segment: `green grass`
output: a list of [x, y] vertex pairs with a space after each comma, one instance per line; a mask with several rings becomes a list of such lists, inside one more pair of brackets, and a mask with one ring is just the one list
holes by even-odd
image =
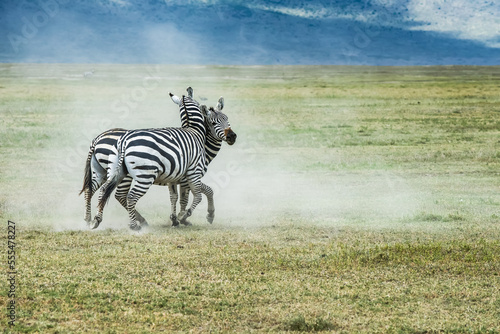
[[500, 242], [477, 236], [468, 239], [422, 234], [405, 241], [398, 232], [346, 228], [340, 231], [313, 226], [285, 224], [247, 230], [242, 229], [194, 227], [190, 229], [173, 230], [155, 227], [151, 233], [140, 235], [107, 230], [98, 232], [62, 232], [24, 231], [19, 234], [21, 252], [19, 282], [22, 291], [18, 304], [20, 323], [18, 331], [75, 331], [84, 329], [98, 332], [149, 331], [245, 331], [290, 330], [311, 331], [332, 329], [340, 331], [423, 332], [460, 332], [459, 328], [485, 332], [497, 330], [500, 296], [498, 292]]
[[[0, 66], [0, 219], [16, 221], [17, 283], [17, 325], [9, 328], [4, 311], [0, 323], [5, 332], [104, 332], [261, 332], [500, 333], [500, 175], [500, 67], [342, 67], [338, 66], [202, 67], [91, 65], [97, 70], [93, 78], [82, 79], [88, 65], [4, 65]], [[216, 190], [216, 220], [212, 226], [204, 222], [205, 206], [197, 208], [189, 228], [167, 229], [168, 201], [165, 189], [154, 188], [139, 202], [139, 209], [152, 225], [146, 232], [128, 232], [126, 212], [111, 200], [99, 230], [87, 231], [83, 222], [83, 198], [78, 197], [89, 141], [102, 130], [117, 126], [129, 128], [179, 126], [178, 114], [167, 93], [181, 94], [189, 84], [195, 88], [195, 97], [207, 97], [213, 105], [221, 94], [225, 96], [225, 109], [239, 140], [233, 147], [224, 147], [205, 179], [229, 169], [228, 162], [238, 167], [228, 184]], [[6, 283], [0, 291], [0, 307], [5, 310], [9, 300]], [[0, 236], [7, 257], [7, 228]], [[0, 278], [6, 282], [6, 268]]]

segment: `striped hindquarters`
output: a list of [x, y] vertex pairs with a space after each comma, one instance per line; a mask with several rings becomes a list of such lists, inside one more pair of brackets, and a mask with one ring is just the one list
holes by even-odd
[[[105, 171], [109, 163], [109, 155], [114, 152], [116, 155], [116, 145], [119, 138], [128, 131], [126, 129], [116, 128], [105, 131], [92, 140], [85, 166], [83, 186], [80, 194], [93, 189], [93, 184], [92, 169], [91, 165], [93, 156]], [[95, 185], [96, 189], [99, 185]]]
[[94, 155], [98, 163], [105, 169], [111, 162], [110, 155], [117, 155], [117, 143], [119, 138], [124, 135], [128, 131], [125, 129], [118, 128], [109, 130], [103, 133], [94, 139], [95, 146]]

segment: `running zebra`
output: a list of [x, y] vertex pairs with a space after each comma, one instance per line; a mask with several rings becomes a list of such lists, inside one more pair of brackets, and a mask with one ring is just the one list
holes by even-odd
[[[132, 179], [129, 190], [124, 197], [126, 201], [130, 221], [129, 225], [131, 229], [140, 230], [140, 221], [137, 217], [135, 207], [136, 203], [147, 191], [152, 184], [166, 185], [176, 183], [185, 179], [194, 196], [193, 203], [181, 218], [182, 222], [189, 216], [201, 200], [201, 177], [206, 169], [205, 145], [206, 131], [205, 118], [210, 123], [216, 121], [211, 118], [211, 111], [204, 106], [199, 107], [198, 103], [189, 97], [183, 96], [180, 107], [187, 117], [188, 128], [171, 128], [140, 130], [129, 131], [118, 140], [118, 156], [114, 156], [110, 165], [108, 179], [101, 188], [97, 214], [92, 223], [94, 229], [102, 222], [102, 213], [105, 205], [111, 193], [122, 180], [129, 174]], [[228, 135], [230, 129], [225, 129], [224, 135]]]
[[[84, 193], [85, 199], [85, 220], [89, 225], [91, 221], [91, 200], [94, 194], [106, 180], [108, 166], [112, 156], [117, 154], [116, 144], [119, 138], [128, 131], [125, 129], [117, 128], [108, 130], [100, 134], [92, 141], [86, 163], [83, 186], [80, 194]], [[215, 157], [220, 149], [222, 141], [226, 140], [229, 145], [233, 145], [237, 135], [230, 128], [227, 116], [220, 111], [223, 107], [223, 98], [221, 97], [218, 102], [216, 109], [210, 108], [213, 113], [212, 119], [212, 123], [206, 122], [207, 132], [205, 148], [207, 164], [211, 162]], [[122, 182], [118, 185], [115, 197], [124, 208], [127, 209], [127, 202], [126, 197], [133, 179], [127, 175]], [[215, 210], [212, 189], [202, 182], [201, 191], [207, 198], [208, 202], [208, 209], [207, 220], [212, 224]], [[170, 217], [173, 226], [177, 226], [179, 222], [175, 214], [178, 197], [176, 184], [169, 184], [172, 215]], [[185, 180], [181, 181], [181, 210], [179, 214], [179, 218], [183, 216], [188, 202], [188, 195], [189, 189]], [[187, 115], [183, 112], [184, 108], [180, 108], [180, 115], [182, 126], [187, 128]], [[137, 219], [141, 226], [147, 226], [147, 221], [136, 211]], [[180, 99], [174, 95], [170, 95], [175, 104], [180, 104]], [[187, 90], [189, 98], [193, 96], [193, 90], [189, 86]], [[186, 225], [190, 224], [185, 220], [180, 222]], [[224, 130], [228, 132], [225, 140]]]
[[91, 220], [91, 200], [94, 194], [106, 180], [108, 166], [110, 163], [110, 156], [117, 154], [116, 144], [119, 138], [127, 132], [128, 130], [120, 128], [116, 128], [105, 131], [92, 140], [85, 166], [83, 186], [79, 194], [80, 195], [84, 192], [85, 204], [85, 221], [90, 224]]
[[[207, 129], [205, 145], [206, 164], [204, 169], [203, 176], [206, 172], [209, 164], [217, 155], [221, 147], [222, 141], [226, 141], [230, 146], [235, 143], [237, 135], [232, 130], [227, 117], [222, 111], [224, 104], [224, 99], [220, 96], [216, 108], [210, 107], [211, 116], [208, 120], [211, 122], [206, 122]], [[178, 217], [176, 218], [175, 214], [177, 198], [177, 190], [175, 184], [170, 185], [170, 190], [172, 205], [172, 213], [170, 217], [174, 227], [179, 224], [178, 218], [181, 219], [180, 223], [185, 225], [191, 225], [185, 219], [183, 220], [188, 202], [189, 187], [185, 179], [180, 182], [180, 212]], [[207, 184], [201, 183], [201, 192], [207, 197], [208, 205], [208, 213], [206, 217], [209, 223], [213, 222], [215, 215], [215, 209], [213, 195], [213, 191]], [[182, 127], [188, 127], [185, 116], [181, 111], [181, 119]], [[170, 95], [175, 104], [180, 104], [180, 99], [172, 95]], [[191, 87], [188, 87], [188, 93], [192, 98], [193, 92]]]
[[[91, 200], [96, 191], [100, 188], [107, 178], [107, 171], [112, 156], [117, 155], [117, 140], [129, 130], [121, 128], [116, 128], [105, 131], [92, 140], [85, 166], [84, 179], [83, 186], [79, 194], [84, 193], [85, 201], [85, 220], [89, 225], [91, 221]], [[118, 187], [115, 197], [126, 210], [127, 208], [126, 196], [121, 196], [123, 192], [127, 192], [132, 180], [128, 175]], [[147, 221], [137, 211], [137, 218], [142, 226], [148, 226]], [[192, 88], [188, 86], [187, 91], [189, 96], [192, 97]], [[183, 114], [181, 111], [181, 121], [185, 122]], [[173, 101], [178, 105], [180, 101]]]

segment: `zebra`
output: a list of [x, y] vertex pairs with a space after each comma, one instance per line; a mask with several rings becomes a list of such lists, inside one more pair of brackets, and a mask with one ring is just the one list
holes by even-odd
[[[121, 128], [115, 128], [107, 130], [100, 134], [92, 140], [86, 162], [84, 176], [83, 186], [79, 194], [84, 193], [85, 201], [85, 215], [84, 220], [89, 226], [91, 221], [91, 200], [96, 191], [100, 188], [107, 178], [107, 170], [110, 163], [110, 157], [117, 154], [116, 146], [118, 139], [129, 130]], [[130, 186], [131, 179], [127, 176], [118, 188], [122, 191], [129, 191], [125, 186]], [[137, 211], [137, 218], [143, 226], [148, 226], [147, 221]], [[115, 195], [116, 198], [125, 209], [127, 209], [126, 201], [127, 200]], [[192, 88], [188, 87], [187, 91], [192, 97]]]
[[[91, 200], [94, 194], [106, 180], [107, 170], [108, 166], [110, 163], [110, 156], [117, 154], [116, 146], [117, 140], [129, 130], [121, 128], [113, 128], [105, 131], [93, 139], [91, 143], [85, 166], [83, 186], [79, 194], [80, 195], [84, 192], [85, 206], [85, 216], [84, 220], [89, 224], [91, 221]], [[144, 223], [142, 216], [138, 213], [138, 220]]]
[[[136, 130], [129, 131], [117, 141], [118, 156], [113, 155], [113, 160], [109, 168], [108, 179], [101, 188], [97, 214], [92, 222], [93, 228], [97, 228], [102, 220], [102, 213], [105, 205], [111, 193], [124, 178], [129, 174], [132, 179], [129, 190], [116, 195], [126, 201], [130, 219], [129, 227], [134, 230], [139, 230], [141, 226], [136, 214], [135, 206], [137, 202], [147, 191], [152, 184], [166, 185], [178, 182], [185, 178], [188, 185], [194, 196], [191, 206], [180, 219], [184, 222], [191, 214], [201, 200], [201, 176], [206, 170], [206, 159], [204, 146], [206, 137], [205, 119], [209, 122], [216, 122], [211, 116], [211, 111], [204, 105], [200, 106], [192, 98], [183, 96], [180, 108], [184, 110], [189, 126], [185, 128], [171, 128]], [[234, 143], [236, 135], [231, 135], [232, 129], [223, 129], [226, 141]]]
[[[207, 124], [207, 129], [205, 147], [206, 163], [203, 174], [206, 173], [208, 165], [217, 155], [221, 147], [222, 142], [226, 137], [226, 141], [230, 146], [235, 143], [237, 136], [232, 130], [227, 117], [222, 111], [224, 104], [224, 98], [221, 96], [218, 101], [216, 108], [210, 107], [211, 116], [210, 119], [213, 124]], [[175, 216], [176, 205], [177, 197], [178, 199], [176, 185], [170, 185], [170, 190], [172, 205], [172, 213], [170, 217], [173, 227], [179, 224], [178, 218], [182, 220], [179, 222], [185, 225], [190, 225], [190, 223], [181, 219], [185, 214], [188, 201], [189, 188], [186, 180], [180, 181], [180, 212], [178, 217]], [[201, 182], [201, 192], [207, 197], [208, 205], [208, 213], [206, 218], [209, 223], [213, 222], [215, 215], [215, 209], [213, 197], [213, 190], [207, 185]], [[173, 95], [170, 95], [175, 104], [180, 104], [180, 99]], [[182, 127], [187, 127], [186, 121], [181, 112], [181, 121]], [[188, 87], [188, 93], [192, 98], [193, 92], [191, 87]], [[212, 126], [215, 124], [221, 124], [218, 126]]]
[[[205, 144], [206, 164], [202, 176], [206, 173], [208, 165], [216, 156], [221, 147], [222, 141], [226, 141], [230, 146], [235, 143], [237, 136], [232, 130], [227, 117], [222, 111], [224, 104], [224, 99], [220, 96], [216, 108], [210, 107], [211, 117], [205, 120], [207, 130]], [[169, 184], [171, 204], [171, 213], [170, 218], [172, 222], [172, 226], [178, 226], [179, 224], [190, 225], [186, 218], [182, 219], [185, 215], [188, 202], [189, 187], [186, 178], [179, 182], [181, 192], [180, 202], [181, 206], [180, 212], [178, 217], [176, 217], [176, 205], [178, 197], [177, 190], [177, 184], [173, 183]], [[213, 223], [215, 210], [213, 196], [213, 190], [207, 185], [201, 182], [201, 192], [207, 197], [208, 205], [208, 213], [206, 217], [209, 223]], [[181, 107], [181, 126], [184, 128], [188, 127], [187, 116]], [[181, 99], [172, 94], [169, 94], [173, 102], [181, 106]], [[193, 98], [193, 88], [187, 87], [188, 97]], [[200, 105], [196, 100], [192, 100], [197, 104]]]
[[[117, 155], [116, 146], [118, 139], [128, 131], [126, 129], [118, 128], [114, 128], [106, 131], [94, 138], [91, 144], [85, 167], [84, 181], [80, 194], [85, 193], [85, 220], [90, 226], [91, 218], [91, 199], [95, 193], [106, 180], [106, 171], [110, 162], [110, 155]], [[223, 107], [223, 97], [221, 97], [218, 102], [216, 109], [210, 108], [213, 113], [216, 126], [212, 124], [207, 124], [207, 139], [205, 145], [205, 149], [208, 163], [214, 159], [220, 149], [223, 138], [222, 129], [229, 129], [230, 127], [227, 116], [220, 111]], [[215, 209], [213, 199], [213, 190], [202, 182], [201, 191], [207, 198], [208, 202], [208, 209], [207, 220], [211, 223], [213, 222]], [[127, 208], [126, 201], [126, 196], [122, 196], [128, 192], [132, 179], [127, 176], [118, 186], [115, 196], [123, 207]], [[179, 222], [175, 216], [176, 204], [178, 198], [176, 184], [169, 185], [172, 215], [170, 217], [173, 226], [179, 225]], [[178, 217], [183, 216], [188, 201], [187, 184], [185, 181], [181, 183], [181, 210]], [[228, 134], [227, 141], [230, 145], [234, 144], [236, 136], [231, 130]], [[147, 221], [136, 211], [138, 221], [143, 226], [147, 226]], [[181, 109], [181, 121], [183, 126], [187, 127], [185, 116]], [[179, 98], [173, 95], [171, 97], [175, 104], [179, 104]], [[188, 96], [192, 97], [193, 88], [187, 87]], [[188, 221], [181, 221], [182, 224], [189, 225]], [[216, 133], [218, 130], [219, 134], [215, 136], [211, 132]]]

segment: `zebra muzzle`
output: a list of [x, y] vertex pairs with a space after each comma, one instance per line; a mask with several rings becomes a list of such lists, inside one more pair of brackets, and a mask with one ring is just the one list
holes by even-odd
[[234, 133], [230, 127], [224, 130], [224, 134], [226, 138], [226, 142], [230, 145], [232, 145], [235, 143], [237, 136], [235, 132]]

